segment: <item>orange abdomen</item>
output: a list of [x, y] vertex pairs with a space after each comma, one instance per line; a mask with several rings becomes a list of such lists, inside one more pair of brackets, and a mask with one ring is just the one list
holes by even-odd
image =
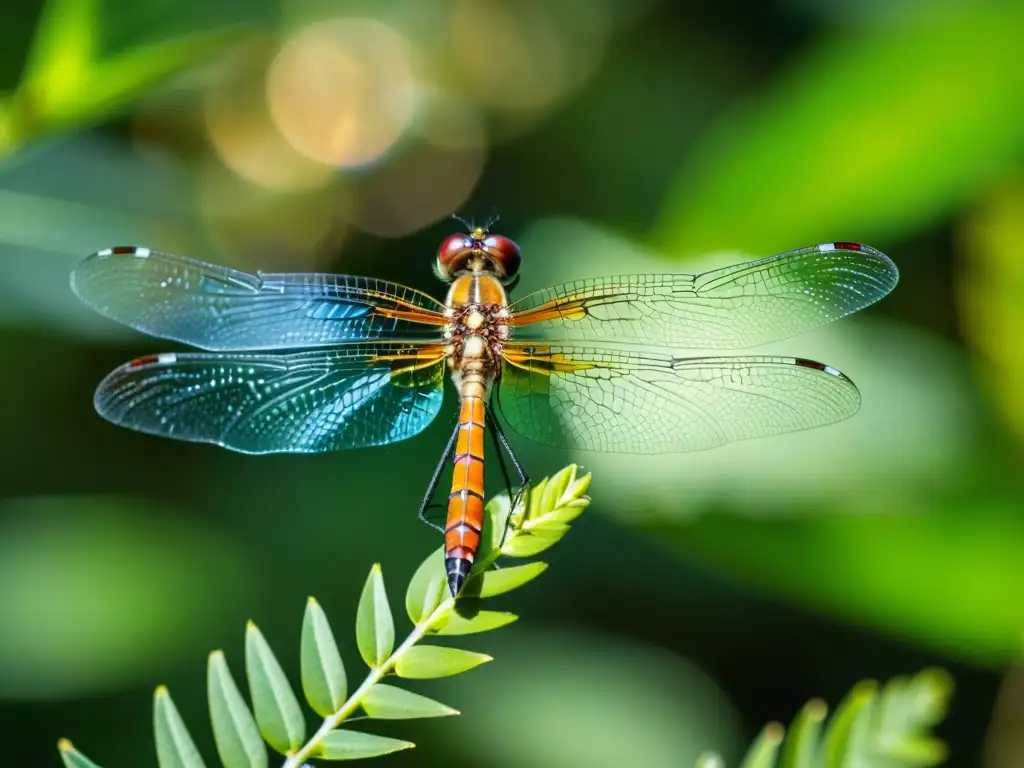
[[449, 585], [453, 595], [457, 594], [469, 573], [480, 544], [484, 515], [484, 461], [485, 403], [480, 397], [466, 396], [461, 401], [457, 442], [453, 461], [454, 469], [445, 528], [445, 562]]

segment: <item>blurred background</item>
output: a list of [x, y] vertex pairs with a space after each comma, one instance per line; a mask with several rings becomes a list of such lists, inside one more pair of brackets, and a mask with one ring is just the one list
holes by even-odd
[[58, 765], [55, 741], [64, 735], [105, 766], [154, 765], [149, 697], [156, 683], [167, 683], [201, 747], [213, 756], [205, 702], [204, 655], [221, 646], [240, 677], [245, 619], [256, 620], [290, 673], [298, 670], [299, 626], [307, 594], [326, 606], [354, 680], [361, 672], [350, 626], [369, 565], [380, 560], [397, 613], [408, 577], [438, 540], [414, 513], [448, 432], [444, 416], [418, 438], [387, 448], [318, 456], [248, 457], [118, 430], [93, 413], [91, 392], [104, 373], [133, 355], [176, 349], [92, 314], [69, 292], [68, 274], [78, 260], [100, 247], [137, 243], [255, 271], [324, 270], [380, 276], [443, 296], [430, 265], [453, 211], [479, 219], [500, 211], [499, 231], [519, 240], [525, 258], [519, 294], [567, 279], [635, 271], [690, 271], [830, 240], [864, 241], [888, 253], [902, 270], [898, 289], [878, 306], [828, 328], [765, 349], [822, 360], [847, 372], [864, 393], [861, 413], [837, 426], [703, 453], [639, 459], [546, 450], [511, 436], [535, 478], [575, 461], [594, 473], [593, 508], [550, 556], [549, 574], [495, 606], [522, 614], [516, 626], [472, 641], [497, 660], [465, 677], [412, 687], [466, 712], [462, 717], [375, 729], [419, 744], [377, 764], [471, 766], [685, 766], [708, 747], [734, 760], [767, 720], [788, 720], [811, 695], [836, 703], [854, 682], [943, 666], [957, 678], [953, 711], [939, 731], [952, 750], [951, 766], [1024, 766], [1024, 514], [1022, 487], [1024, 283], [1024, 58], [1019, 54], [1022, 4], [915, 0], [720, 0], [244, 0], [29, 0], [4, 7], [0, 36], [0, 278], [0, 497], [0, 732], [7, 766]]

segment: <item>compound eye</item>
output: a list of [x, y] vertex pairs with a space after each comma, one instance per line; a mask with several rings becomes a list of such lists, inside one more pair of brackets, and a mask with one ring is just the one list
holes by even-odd
[[438, 272], [444, 277], [450, 277], [458, 266], [458, 262], [472, 252], [473, 242], [471, 238], [462, 234], [453, 234], [444, 239], [438, 250], [437, 257]]
[[521, 264], [521, 254], [518, 245], [509, 238], [499, 235], [489, 235], [482, 242], [483, 249], [499, 268], [504, 278], [512, 278], [517, 274]]

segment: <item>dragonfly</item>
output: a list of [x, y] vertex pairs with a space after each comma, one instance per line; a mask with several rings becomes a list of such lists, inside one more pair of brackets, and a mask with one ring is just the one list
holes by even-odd
[[[246, 454], [315, 453], [393, 444], [423, 432], [441, 410], [446, 371], [458, 393], [459, 407], [452, 434], [429, 483], [418, 516], [443, 532], [447, 581], [453, 596], [463, 587], [479, 549], [484, 521], [484, 443], [489, 430], [507, 486], [510, 478], [502, 454], [509, 457], [523, 492], [529, 480], [501, 426], [549, 447], [634, 454], [686, 452], [832, 424], [854, 415], [862, 402], [857, 386], [836, 368], [805, 358], [761, 355], [713, 356], [704, 350], [747, 349], [816, 328], [876, 303], [897, 285], [898, 269], [886, 255], [865, 244], [832, 241], [698, 274], [633, 274], [572, 281], [509, 300], [520, 273], [522, 253], [513, 239], [490, 232], [490, 223], [445, 237], [434, 259], [434, 271], [449, 286], [443, 302], [413, 288], [371, 277], [317, 273], [251, 273], [137, 246], [112, 247], [94, 253], [77, 266], [70, 279], [75, 294], [97, 311], [134, 329], [204, 350], [145, 355], [116, 368], [98, 386], [93, 400], [98, 413], [115, 424], [152, 435], [213, 444]], [[453, 469], [444, 526], [425, 515], [450, 460]]]

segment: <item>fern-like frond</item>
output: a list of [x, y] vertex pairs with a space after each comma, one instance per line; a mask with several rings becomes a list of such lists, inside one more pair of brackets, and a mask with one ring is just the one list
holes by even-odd
[[[323, 719], [310, 737], [300, 701], [265, 637], [252, 621], [247, 627], [245, 641], [245, 667], [249, 696], [248, 703], [235, 681], [222, 651], [209, 655], [207, 684], [211, 723], [220, 763], [227, 768], [266, 768], [270, 763], [267, 747], [284, 757], [282, 768], [301, 768], [308, 759], [349, 760], [378, 756], [413, 747], [412, 742], [341, 728], [357, 712], [372, 719], [393, 720], [451, 716], [460, 712], [442, 703], [382, 681], [388, 674], [411, 680], [456, 676], [492, 659], [485, 654], [422, 642], [435, 637], [472, 634], [498, 629], [517, 620], [512, 613], [477, 609], [477, 602], [521, 587], [541, 574], [548, 566], [540, 561], [494, 570], [498, 557], [528, 557], [543, 551], [561, 539], [588, 505], [589, 474], [578, 478], [575, 464], [536, 484], [515, 511], [507, 495], [498, 496], [487, 505], [489, 535], [484, 538], [473, 569], [457, 599], [449, 594], [441, 547], [421, 563], [406, 589], [405, 606], [414, 628], [396, 647], [395, 622], [379, 563], [373, 565], [362, 590], [355, 622], [356, 645], [369, 673], [350, 694], [346, 670], [327, 616], [313, 597], [308, 600], [302, 625], [300, 671], [302, 693], [309, 708]], [[154, 697], [154, 725], [159, 768], [202, 768], [206, 766], [166, 688], [160, 686]], [[67, 768], [99, 768], [64, 739], [57, 745]]]
[[[928, 669], [910, 678], [899, 677], [891, 680], [881, 688], [873, 681], [863, 681], [854, 687], [827, 722], [828, 705], [817, 699], [808, 702], [794, 720], [788, 734], [780, 723], [771, 723], [764, 728], [747, 752], [740, 768], [927, 768], [941, 764], [946, 758], [946, 745], [932, 735], [931, 730], [945, 716], [952, 689], [952, 679], [942, 670]], [[718, 754], [707, 753], [698, 762], [698, 768], [726, 768]]]

